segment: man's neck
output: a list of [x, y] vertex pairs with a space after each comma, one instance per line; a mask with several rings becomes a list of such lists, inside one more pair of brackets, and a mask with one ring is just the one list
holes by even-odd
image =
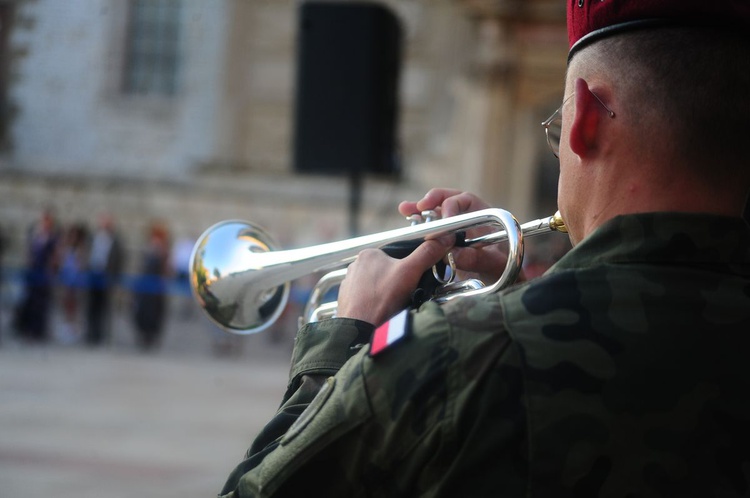
[[605, 222], [619, 215], [652, 212], [695, 212], [737, 217], [742, 216], [746, 202], [745, 196], [737, 193], [737, 189], [729, 186], [719, 187], [685, 173], [685, 168], [667, 168], [644, 164], [632, 165], [620, 164], [609, 168], [607, 174], [597, 180], [602, 188], [594, 189], [582, 221], [585, 237]]

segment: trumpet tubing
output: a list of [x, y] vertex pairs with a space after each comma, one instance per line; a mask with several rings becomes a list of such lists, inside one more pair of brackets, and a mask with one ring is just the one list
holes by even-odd
[[212, 226], [198, 239], [191, 257], [191, 284], [195, 298], [207, 314], [216, 324], [230, 332], [244, 334], [260, 332], [273, 324], [281, 314], [288, 300], [291, 281], [316, 272], [342, 266], [352, 262], [361, 251], [368, 248], [380, 248], [397, 243], [422, 241], [429, 237], [452, 234], [484, 226], [502, 227], [500, 231], [462, 242], [463, 246], [485, 245], [508, 241], [508, 262], [500, 278], [494, 284], [481, 288], [470, 286], [463, 292], [442, 296], [439, 301], [445, 301], [457, 296], [467, 296], [496, 291], [515, 281], [523, 261], [523, 237], [556, 231], [566, 231], [559, 214], [520, 225], [510, 213], [501, 209], [488, 209], [346, 240], [303, 248], [278, 251], [274, 241], [264, 229], [239, 220], [224, 221]]

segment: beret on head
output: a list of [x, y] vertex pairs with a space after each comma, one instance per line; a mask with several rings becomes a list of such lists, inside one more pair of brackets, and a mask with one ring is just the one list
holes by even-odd
[[750, 0], [568, 0], [567, 21], [569, 44], [569, 61], [577, 51], [595, 41], [609, 36], [627, 31], [646, 28], [692, 26], [719, 27], [729, 29], [739, 29], [750, 37]]

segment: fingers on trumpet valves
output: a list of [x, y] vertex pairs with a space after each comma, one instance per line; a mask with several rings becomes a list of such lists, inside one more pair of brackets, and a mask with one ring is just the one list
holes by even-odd
[[406, 219], [410, 224], [412, 226], [440, 219], [440, 216], [438, 212], [434, 210], [426, 210], [419, 213], [412, 214], [406, 217]]

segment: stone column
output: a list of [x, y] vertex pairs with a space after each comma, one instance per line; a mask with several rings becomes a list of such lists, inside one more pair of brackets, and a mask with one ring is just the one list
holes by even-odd
[[456, 87], [457, 110], [452, 142], [454, 159], [466, 173], [459, 181], [458, 188], [475, 192], [493, 205], [503, 207], [524, 216], [533, 210], [536, 174], [543, 137], [537, 116], [562, 90], [565, 59], [565, 6], [545, 0], [505, 1], [460, 0], [466, 14], [474, 20], [476, 37], [474, 55]]
[[477, 58], [469, 74], [469, 82], [474, 93], [474, 105], [477, 111], [478, 124], [482, 129], [476, 136], [475, 146], [482, 149], [481, 162], [475, 165], [477, 173], [475, 190], [490, 202], [499, 205], [507, 203], [510, 192], [507, 180], [513, 167], [510, 161], [514, 139], [516, 107], [515, 97], [517, 84], [518, 67], [517, 54], [509, 25], [498, 17], [479, 20]]

